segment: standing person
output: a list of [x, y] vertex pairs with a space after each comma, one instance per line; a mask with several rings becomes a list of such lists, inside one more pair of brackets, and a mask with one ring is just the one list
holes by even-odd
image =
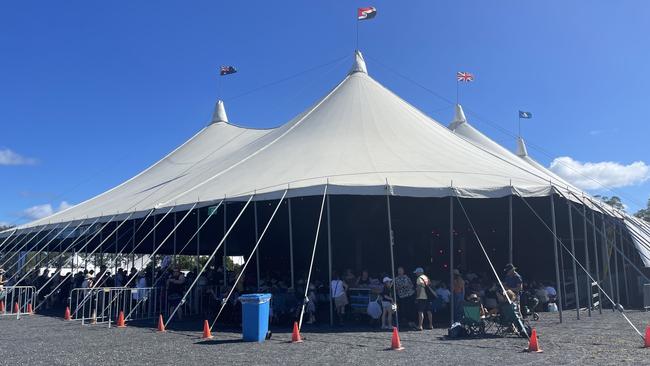
[[335, 307], [337, 315], [339, 319], [339, 324], [343, 325], [343, 319], [345, 315], [345, 308], [348, 303], [347, 294], [347, 286], [344, 281], [342, 281], [340, 277], [335, 270], [332, 275], [332, 280], [330, 286], [330, 296], [332, 297]]
[[381, 318], [382, 322], [382, 329], [392, 330], [393, 324], [392, 317], [394, 300], [392, 296], [392, 279], [388, 277], [384, 277], [382, 283], [383, 281], [383, 286], [381, 296], [382, 310], [382, 314]]
[[463, 311], [463, 305], [465, 297], [465, 281], [461, 275], [459, 269], [453, 269], [453, 285], [452, 287], [454, 299], [454, 320], [458, 321], [462, 315]]
[[417, 309], [417, 313], [418, 323], [415, 329], [420, 331], [423, 330], [424, 315], [426, 311], [428, 319], [428, 325], [427, 329], [433, 329], [433, 323], [432, 304], [431, 302], [436, 295], [430, 288], [431, 283], [429, 278], [424, 274], [424, 270], [421, 267], [417, 267], [414, 272], [417, 277], [416, 282], [416, 290], [415, 301]]
[[4, 278], [5, 270], [1, 268], [0, 269], [0, 301], [3, 301], [5, 297], [5, 293], [4, 286], [5, 282]]
[[503, 284], [506, 290], [510, 290], [516, 295], [518, 300], [523, 288], [523, 279], [516, 271], [517, 268], [512, 264], [508, 263], [503, 270], [505, 276], [503, 280]]
[[[174, 309], [180, 302], [184, 294], [185, 290], [185, 277], [178, 266], [174, 266], [172, 274], [166, 281], [167, 296], [167, 300], [171, 309]], [[178, 314], [179, 321], [181, 320], [183, 311], [182, 307], [179, 307]]]
[[397, 270], [398, 273], [394, 281], [397, 297], [399, 320], [406, 321], [412, 328], [416, 324], [412, 321], [413, 307], [415, 300], [415, 292], [413, 283], [409, 277], [405, 273], [404, 268], [400, 266]]

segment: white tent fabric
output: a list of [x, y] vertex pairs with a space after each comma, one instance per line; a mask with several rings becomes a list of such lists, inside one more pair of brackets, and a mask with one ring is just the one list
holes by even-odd
[[229, 123], [222, 101], [217, 103], [211, 123], [174, 151], [141, 173], [120, 185], [87, 201], [46, 218], [21, 226], [25, 228], [95, 217], [104, 217], [136, 211], [141, 214], [155, 208], [177, 207], [182, 208], [197, 202], [206, 205], [223, 198], [244, 199], [255, 192], [255, 199], [277, 198], [289, 185], [289, 196], [321, 195], [324, 184], [329, 183], [329, 193], [336, 194], [385, 195], [387, 183], [391, 194], [420, 197], [443, 197], [451, 195], [473, 198], [492, 198], [510, 195], [515, 191], [526, 196], [548, 196], [555, 190], [566, 190], [566, 185], [515, 156], [502, 153], [499, 145], [488, 147], [469, 142], [467, 137], [459, 136], [462, 124], [453, 132], [424, 114], [388, 90], [368, 75], [362, 55], [357, 51], [351, 72], [329, 93], [304, 112], [285, 124], [273, 129], [262, 130], [239, 127]]
[[[563, 187], [563, 191], [567, 198], [580, 202], [597, 211], [601, 211], [600, 206], [606, 203], [593, 204], [594, 198], [584, 200], [580, 198], [588, 195], [539, 163], [529, 156], [523, 138], [518, 137], [516, 154], [511, 152], [473, 127], [466, 119], [462, 106], [456, 104], [456, 110], [454, 119], [449, 126], [449, 129], [466, 140], [491, 152], [509, 161], [523, 160], [533, 170], [538, 174], [544, 177], [555, 187]], [[638, 251], [645, 267], [650, 267], [650, 237], [646, 231], [639, 229], [639, 226], [647, 225], [636, 218], [624, 212], [616, 211], [624, 221], [633, 242]]]

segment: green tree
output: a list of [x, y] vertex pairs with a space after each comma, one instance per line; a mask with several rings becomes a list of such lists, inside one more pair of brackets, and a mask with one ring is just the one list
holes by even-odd
[[625, 211], [625, 207], [620, 198], [620, 197], [616, 196], [612, 196], [612, 197], [596, 195], [595, 197], [599, 199], [609, 205], [619, 210], [624, 211]]
[[647, 205], [645, 209], [641, 209], [635, 213], [635, 216], [639, 218], [648, 222], [650, 222], [650, 199], [648, 199]]

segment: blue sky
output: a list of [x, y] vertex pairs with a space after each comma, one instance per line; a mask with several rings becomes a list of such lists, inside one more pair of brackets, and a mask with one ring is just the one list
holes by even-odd
[[[523, 127], [530, 154], [548, 167], [556, 157], [577, 169], [613, 186], [632, 212], [637, 210], [650, 197], [647, 111], [643, 109], [650, 104], [650, 48], [646, 47], [650, 26], [647, 20], [650, 3], [642, 1], [608, 2], [580, 1], [322, 1], [275, 1], [219, 2], [213, 1], [3, 2], [0, 20], [0, 222], [18, 223], [87, 199], [131, 177], [197, 132], [209, 120], [217, 93], [225, 100], [230, 122], [253, 127], [277, 126], [300, 112], [338, 82], [350, 66], [355, 45], [356, 7], [372, 5], [378, 8], [377, 18], [360, 24], [360, 45], [372, 76], [444, 125], [452, 119], [453, 106], [408, 80], [412, 80], [446, 98], [455, 99], [455, 71], [471, 71], [477, 81], [462, 88], [461, 98], [471, 123], [497, 141], [512, 149], [515, 134], [518, 108], [535, 114]], [[217, 80], [217, 67], [229, 63], [240, 69], [237, 74]], [[589, 181], [580, 182], [594, 193], [613, 194], [591, 187]]]

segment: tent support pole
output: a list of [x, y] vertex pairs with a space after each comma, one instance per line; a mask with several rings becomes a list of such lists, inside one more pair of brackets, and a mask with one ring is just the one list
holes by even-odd
[[622, 226], [619, 225], [619, 232], [621, 256], [621, 262], [623, 274], [625, 295], [626, 305], [626, 306], [630, 306], [629, 293], [628, 280], [624, 255], [623, 236]]
[[[330, 199], [329, 195], [326, 196], [327, 214], [327, 224], [328, 246], [328, 275], [329, 283], [332, 284], [332, 258], [331, 235], [331, 227], [330, 204]], [[330, 325], [333, 325], [334, 308], [334, 304], [332, 296], [330, 296], [329, 307], [330, 321]]]
[[155, 252], [156, 242], [156, 233], [157, 217], [155, 214], [153, 217], [153, 222], [152, 243], [152, 259], [151, 257], [152, 269], [151, 282], [152, 286], [155, 282], [156, 270], [156, 256]]
[[558, 308], [560, 324], [563, 322], [563, 309], [562, 304], [564, 288], [560, 281], [560, 270], [558, 260], [558, 251], [557, 228], [555, 211], [554, 194], [550, 195], [551, 211], [552, 229], [553, 233], [554, 251], [555, 276], [556, 278], [556, 289], [557, 295], [556, 300]]
[[[591, 214], [592, 231], [593, 241], [594, 261], [596, 269], [596, 281], [598, 284], [597, 288], [598, 294], [598, 299], [599, 307], [598, 305], [599, 314], [602, 314], [602, 296], [600, 288], [601, 282], [600, 277], [600, 273], [598, 253], [597, 239], [596, 228], [595, 213], [592, 209]], [[590, 281], [590, 289], [591, 287], [591, 283]]]
[[618, 257], [618, 253], [615, 248], [617, 247], [617, 233], [616, 226], [612, 227], [613, 236], [612, 245], [614, 257], [614, 277], [616, 292], [616, 301], [619, 306], [621, 302], [620, 299], [620, 283], [619, 274]]
[[197, 230], [196, 243], [196, 254], [195, 269], [195, 273], [199, 273], [200, 253], [200, 232], [199, 228], [201, 227], [200, 224], [200, 208], [197, 208], [196, 213], [197, 218], [196, 223]]
[[449, 265], [449, 273], [451, 294], [450, 301], [450, 327], [454, 322], [455, 303], [454, 280], [454, 273], [453, 275], [454, 267], [454, 208], [454, 197], [450, 195], [449, 200]]
[[[174, 230], [173, 235], [172, 242], [173, 240], [173, 251], [172, 262], [175, 266], [176, 265], [177, 261], [177, 232], [178, 231]], [[175, 228], [177, 224], [177, 211], [175, 211], [174, 214], [174, 222], [173, 224]]]
[[[604, 269], [603, 267], [604, 274], [606, 274], [608, 278], [609, 286], [609, 291], [614, 297], [614, 286], [611, 272], [611, 260], [609, 250], [609, 239], [607, 235], [605, 216], [603, 212], [601, 215], [602, 225], [601, 230], [602, 228], [602, 234], [604, 239], [603, 246], [603, 261]], [[612, 310], [615, 310], [614, 306]]]
[[[256, 272], [256, 278], [257, 290], [259, 293], [260, 289], [260, 272], [259, 253], [259, 249], [255, 250]], [[254, 211], [255, 241], [257, 243], [259, 239], [258, 224], [258, 220], [257, 201], [255, 201], [254, 204]]]
[[513, 200], [513, 196], [511, 194], [509, 197], [509, 254], [508, 259], [509, 263], [513, 263], [513, 208], [512, 204]]
[[293, 244], [292, 216], [291, 198], [288, 198], [288, 204], [287, 202], [288, 212], [288, 221], [289, 239], [290, 263], [291, 289], [295, 289], [294, 259]]
[[[574, 287], [574, 291], [576, 310], [576, 317], [579, 321], [580, 317], [580, 312], [579, 289], [577, 275], [576, 260], [572, 261], [572, 266]], [[576, 256], [575, 249], [575, 242], [573, 222], [571, 203], [568, 199], [566, 199], [569, 217], [570, 240], [571, 244], [571, 253], [574, 258]]]
[[[392, 216], [390, 203], [391, 189], [387, 182], [386, 189], [387, 218], [388, 220], [388, 230], [389, 242], [391, 266], [391, 274], [393, 281], [392, 291], [393, 299], [397, 302], [396, 286], [394, 286], [395, 274], [394, 249], [394, 234], [392, 226]], [[399, 330], [399, 317], [397, 312], [395, 312], [395, 318], [396, 326]]]
[[[586, 207], [583, 201], [583, 235], [584, 241], [585, 259], [587, 272], [591, 273], [590, 259], [588, 243], [587, 218]], [[588, 275], [586, 279], [587, 289], [587, 298], [588, 312], [588, 316], [591, 317], [592, 305], [593, 296], [592, 291], [591, 281]]]
[[228, 286], [227, 279], [226, 254], [227, 244], [226, 235], [225, 235], [227, 231], [227, 202], [224, 202], [223, 231], [224, 235], [223, 250], [222, 260], [223, 278], [223, 287], [224, 291]]

